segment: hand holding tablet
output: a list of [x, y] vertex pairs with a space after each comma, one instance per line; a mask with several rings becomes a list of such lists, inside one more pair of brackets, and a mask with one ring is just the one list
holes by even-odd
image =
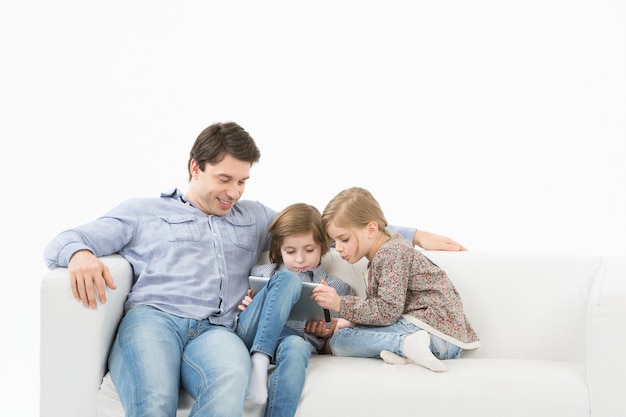
[[[311, 296], [313, 289], [321, 285], [321, 284], [302, 282], [302, 290], [300, 298], [292, 308], [289, 318], [289, 320], [297, 320], [309, 322], [314, 321], [322, 321], [326, 322], [326, 327], [331, 328], [331, 319], [329, 311], [319, 306]], [[250, 287], [252, 290], [254, 296], [266, 285], [270, 278], [251, 276], [249, 278]]]

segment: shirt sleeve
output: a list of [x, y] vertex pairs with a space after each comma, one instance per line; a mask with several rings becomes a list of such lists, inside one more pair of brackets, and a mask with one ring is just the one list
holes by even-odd
[[387, 228], [392, 232], [400, 235], [410, 242], [412, 243], [414, 238], [414, 236], [417, 230], [416, 228], [400, 226], [389, 225]]
[[47, 267], [51, 269], [67, 266], [72, 255], [79, 250], [89, 250], [98, 257], [109, 255], [119, 252], [132, 238], [135, 215], [129, 205], [123, 203], [102, 217], [78, 227], [66, 230], [55, 237], [46, 247], [44, 251], [44, 261]]

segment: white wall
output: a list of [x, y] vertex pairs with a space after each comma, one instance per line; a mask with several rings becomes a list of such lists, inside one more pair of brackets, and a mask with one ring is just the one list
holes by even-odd
[[453, 237], [475, 251], [523, 251], [626, 254], [626, 100], [626, 3], [607, 0], [292, 1], [234, 2], [186, 1], [91, 2], [63, 0], [52, 2], [36, 1], [5, 2], [0, 5], [0, 41], [2, 48], [0, 117], [3, 252], [2, 259], [2, 378], [11, 381], [0, 395], [0, 403], [19, 406], [20, 415], [38, 415], [38, 293], [44, 245], [60, 230], [93, 219], [127, 197], [155, 195], [173, 186], [185, 188], [187, 153], [197, 134], [212, 121], [235, 120], [251, 133], [262, 150], [262, 160], [254, 169], [245, 195], [279, 209], [292, 202], [307, 201], [323, 209], [328, 199], [345, 186], [359, 185], [369, 188], [378, 198], [392, 223], [414, 226]]

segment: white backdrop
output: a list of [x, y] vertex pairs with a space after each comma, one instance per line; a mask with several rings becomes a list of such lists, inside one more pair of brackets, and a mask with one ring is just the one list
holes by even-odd
[[245, 2], [171, 1], [94, 2], [90, 1], [4, 1], [0, 6], [0, 36], [2, 63], [0, 70], [2, 233], [2, 378], [6, 379], [0, 401], [24, 415], [38, 415], [38, 323], [39, 279], [45, 271], [41, 254], [46, 243], [62, 229], [89, 221], [128, 197], [153, 196], [171, 187], [186, 188], [188, 150], [199, 132], [213, 121], [234, 120], [249, 130], [261, 149], [262, 161], [253, 168], [245, 197], [259, 200], [278, 210], [293, 202], [305, 200], [321, 208], [340, 189], [357, 184], [372, 190], [392, 223], [413, 226], [453, 237], [475, 251], [527, 251], [605, 254], [626, 254], [626, 76], [626, 3], [612, 0], [282, 1]]

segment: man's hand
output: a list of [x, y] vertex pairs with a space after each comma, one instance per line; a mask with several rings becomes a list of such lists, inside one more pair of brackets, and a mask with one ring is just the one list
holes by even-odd
[[91, 252], [87, 250], [81, 250], [73, 254], [69, 262], [68, 269], [71, 289], [75, 299], [82, 302], [84, 306], [95, 310], [97, 306], [96, 295], [102, 304], [106, 303], [106, 298], [105, 285], [114, 291], [116, 288], [115, 284], [108, 268]]
[[448, 237], [434, 234], [429, 232], [417, 230], [414, 235], [413, 244], [418, 246], [426, 250], [458, 251], [468, 251], [464, 246]]

